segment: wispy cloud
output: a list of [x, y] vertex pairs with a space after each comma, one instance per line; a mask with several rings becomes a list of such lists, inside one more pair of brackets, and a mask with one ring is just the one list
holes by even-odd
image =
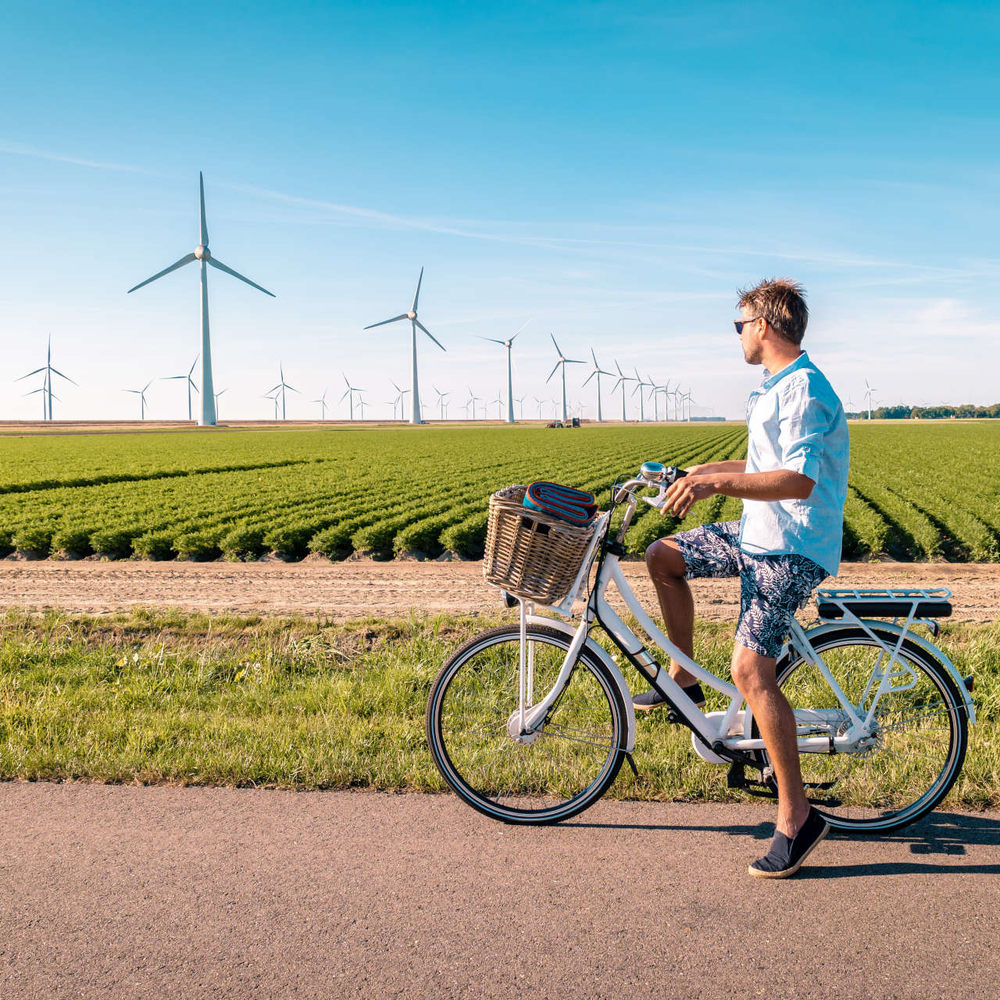
[[9, 142], [0, 140], [0, 153], [41, 159], [66, 163], [96, 169], [153, 175], [157, 172], [131, 165], [103, 162], [41, 150], [26, 144]]

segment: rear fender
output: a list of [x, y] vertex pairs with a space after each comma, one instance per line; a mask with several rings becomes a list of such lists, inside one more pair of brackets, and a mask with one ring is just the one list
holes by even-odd
[[[626, 751], [630, 753], [634, 750], [636, 734], [636, 722], [631, 692], [617, 664], [607, 651], [588, 635], [583, 648], [594, 658], [598, 660], [605, 666], [619, 690], [625, 708], [627, 729], [626, 740]], [[537, 615], [529, 615], [527, 619], [528, 623], [541, 625], [561, 632], [571, 639], [579, 627], [579, 623], [572, 623]]]
[[[964, 701], [970, 724], [976, 723], [975, 709], [972, 698], [958, 670], [942, 650], [911, 630], [907, 630], [906, 640], [913, 643], [944, 668], [953, 680]], [[904, 630], [902, 625], [878, 620], [860, 619], [861, 623], [875, 633], [889, 636], [895, 644]], [[839, 621], [835, 623], [818, 625], [805, 633], [811, 644], [818, 641], [828, 634], [849, 627], [859, 627], [850, 622]], [[789, 648], [787, 655], [794, 656], [793, 648]]]

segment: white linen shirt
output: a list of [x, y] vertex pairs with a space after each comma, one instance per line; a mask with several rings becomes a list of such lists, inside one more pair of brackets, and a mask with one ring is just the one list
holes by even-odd
[[817, 563], [831, 576], [836, 576], [840, 565], [849, 458], [849, 436], [843, 406], [829, 382], [803, 352], [797, 359], [773, 375], [765, 369], [762, 384], [751, 392], [747, 405], [748, 442], [746, 472], [753, 473], [786, 469], [800, 473], [816, 483], [808, 498], [773, 501], [744, 500], [740, 529], [740, 548], [750, 555], [802, 554]]

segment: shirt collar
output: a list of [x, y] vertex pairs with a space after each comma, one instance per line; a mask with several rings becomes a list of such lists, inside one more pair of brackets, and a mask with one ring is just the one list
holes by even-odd
[[763, 373], [764, 377], [757, 391], [762, 392], [767, 392], [783, 378], [808, 364], [808, 357], [807, 352], [803, 351], [795, 360], [784, 367], [773, 375], [768, 369], [764, 368]]

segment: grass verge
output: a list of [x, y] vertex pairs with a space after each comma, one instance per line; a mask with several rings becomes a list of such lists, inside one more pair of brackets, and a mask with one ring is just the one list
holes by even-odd
[[[503, 620], [489, 617], [426, 616], [392, 621], [371, 619], [343, 624], [300, 618], [226, 617], [156, 611], [97, 617], [9, 610], [0, 617], [0, 779], [56, 780], [256, 786], [308, 789], [366, 787], [388, 790], [439, 790], [444, 786], [430, 760], [424, 737], [423, 716], [428, 687], [442, 662], [468, 637]], [[962, 672], [975, 675], [978, 718], [962, 777], [948, 798], [951, 805], [972, 808], [1000, 807], [1000, 625], [950, 624], [943, 628], [940, 643]], [[699, 761], [692, 752], [688, 731], [667, 724], [662, 716], [639, 719], [638, 780], [624, 767], [610, 793], [614, 798], [723, 800], [741, 795], [725, 788], [725, 770]], [[732, 633], [731, 625], [698, 622], [695, 656], [721, 676], [727, 673]]]

